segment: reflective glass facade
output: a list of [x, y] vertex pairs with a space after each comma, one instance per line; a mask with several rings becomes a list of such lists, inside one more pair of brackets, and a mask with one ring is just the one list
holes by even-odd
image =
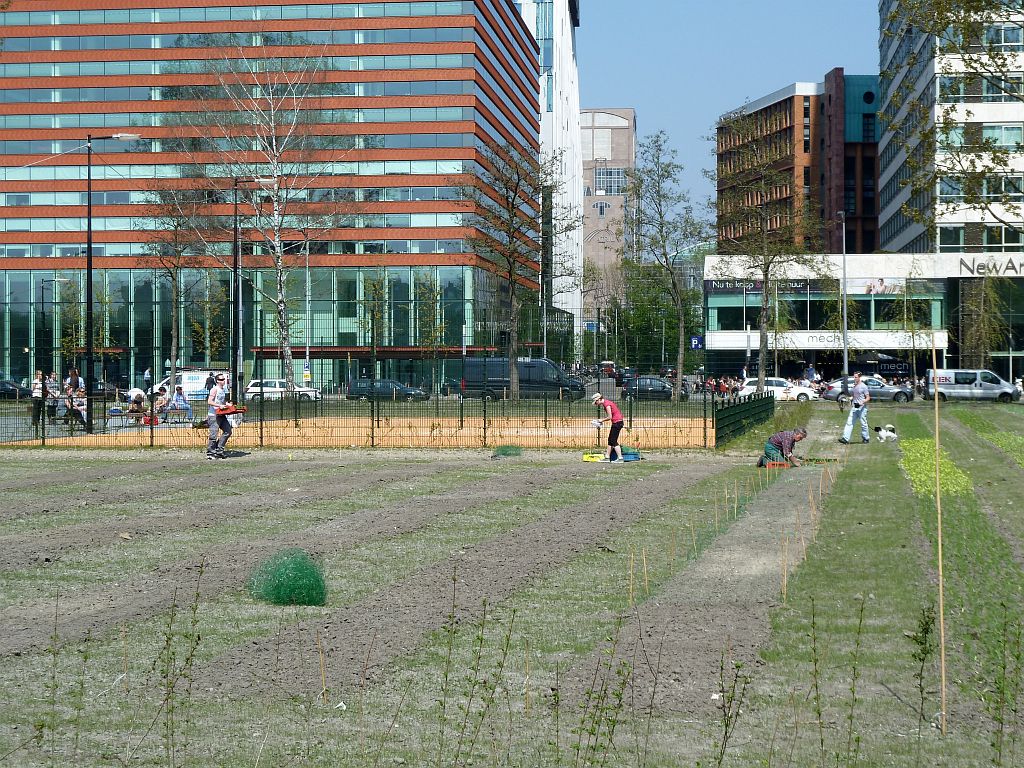
[[[298, 367], [309, 339], [311, 357], [323, 367], [314, 380], [335, 381], [338, 356], [361, 359], [372, 346], [381, 360], [420, 359], [426, 346], [447, 347], [447, 355], [488, 342], [505, 308], [491, 267], [471, 249], [472, 234], [461, 189], [473, 181], [482, 142], [508, 140], [539, 149], [538, 48], [510, 0], [414, 0], [410, 2], [273, 4], [212, 0], [197, 8], [155, 8], [130, 0], [110, 0], [102, 10], [54, 0], [15, 0], [0, 16], [5, 40], [0, 55], [0, 284], [6, 304], [0, 330], [0, 372], [17, 377], [26, 364], [65, 364], [81, 354], [70, 340], [61, 359], [61, 317], [52, 295], [72, 304], [85, 266], [86, 223], [92, 223], [96, 285], [94, 308], [100, 310], [106, 370], [127, 378], [167, 356], [170, 315], [160, 264], [154, 262], [174, 228], [167, 201], [183, 194], [199, 202], [202, 235], [189, 247], [189, 284], [205, 285], [203, 298], [181, 303], [182, 365], [224, 363], [215, 339], [188, 335], [211, 320], [190, 316], [212, 302], [229, 313], [231, 260], [237, 249], [244, 276], [244, 356], [251, 361], [261, 347], [258, 305], [272, 291], [270, 262], [279, 247], [289, 262], [283, 270]], [[373, 298], [387, 322], [369, 331], [366, 284], [369, 274], [384, 276]], [[437, 326], [425, 342], [427, 315]], [[311, 277], [306, 311], [306, 261]], [[91, 138], [91, 169], [85, 150]]]

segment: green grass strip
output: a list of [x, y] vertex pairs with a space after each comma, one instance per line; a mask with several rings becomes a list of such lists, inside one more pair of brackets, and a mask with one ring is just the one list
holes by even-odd
[[1002, 431], [990, 420], [976, 410], [971, 409], [957, 408], [951, 412], [961, 423], [967, 426], [1010, 456], [1019, 466], [1024, 467], [1024, 436], [1018, 432]]
[[[951, 647], [961, 647], [964, 667], [951, 675], [972, 698], [978, 699], [991, 710], [993, 692], [999, 687], [1000, 669], [1006, 660], [1008, 627], [1019, 626], [1024, 618], [1024, 573], [1015, 561], [1012, 548], [1007, 540], [997, 529], [980, 504], [976, 491], [971, 490], [949, 499], [943, 506], [943, 555], [945, 576], [947, 624]], [[975, 474], [986, 465], [985, 459], [957, 436], [946, 429], [942, 434], [942, 442], [954, 456], [975, 458], [964, 463], [973, 489], [981, 478]], [[922, 499], [919, 505], [923, 530], [934, 546], [937, 542], [937, 518], [935, 504]], [[918, 414], [902, 414], [899, 423], [900, 434], [927, 429]], [[905, 440], [900, 441], [905, 450]]]

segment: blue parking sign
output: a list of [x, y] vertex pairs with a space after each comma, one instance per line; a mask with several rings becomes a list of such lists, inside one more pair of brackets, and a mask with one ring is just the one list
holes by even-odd
[[703, 336], [690, 336], [690, 350], [700, 350], [704, 348], [704, 340]]

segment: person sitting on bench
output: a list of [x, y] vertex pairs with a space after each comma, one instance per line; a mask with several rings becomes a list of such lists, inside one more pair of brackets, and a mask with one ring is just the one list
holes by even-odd
[[175, 386], [175, 391], [169, 403], [167, 411], [179, 411], [184, 413], [189, 421], [193, 421], [193, 415], [192, 408], [184, 394], [182, 385]]
[[141, 423], [141, 419], [147, 414], [147, 410], [145, 406], [143, 393], [138, 393], [131, 401], [126, 412], [127, 417], [135, 420], [136, 424]]
[[789, 463], [795, 466], [800, 466], [800, 460], [792, 454], [796, 444], [807, 437], [807, 430], [801, 426], [789, 431], [781, 431], [772, 435], [765, 444], [764, 454], [758, 461], [757, 467], [765, 467], [770, 462]]
[[157, 395], [154, 401], [154, 409], [157, 413], [164, 414], [167, 410], [170, 403], [170, 399], [167, 394], [167, 391], [165, 387], [160, 387], [158, 390]]

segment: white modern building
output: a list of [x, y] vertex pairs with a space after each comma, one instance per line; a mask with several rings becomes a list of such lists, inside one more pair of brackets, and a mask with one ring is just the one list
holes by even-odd
[[[1008, 216], [1005, 208], [994, 204], [983, 207], [958, 204], [964, 196], [952, 170], [934, 189], [913, 191], [907, 183], [912, 176], [904, 142], [899, 139], [893, 126], [904, 136], [914, 137], [922, 128], [937, 123], [948, 108], [957, 129], [950, 138], [955, 141], [958, 133], [969, 143], [972, 136], [983, 137], [1011, 150], [1024, 142], [1024, 102], [1015, 94], [1021, 74], [1009, 73], [1005, 89], [985, 78], [957, 76], [963, 69], [962, 57], [942, 54], [942, 41], [913, 25], [899, 14], [900, 0], [883, 0], [879, 7], [882, 26], [879, 45], [883, 125], [879, 144], [880, 188], [879, 243], [882, 250], [902, 252], [1011, 252], [1024, 250], [1024, 238], [1019, 230], [1004, 223], [1022, 218], [1019, 211]], [[1017, 13], [1005, 20], [986, 24], [983, 33], [986, 44], [1005, 54], [1024, 53], [1024, 13]], [[1024, 154], [1016, 155], [1006, 176], [985, 182], [998, 184], [998, 192], [1015, 189], [1017, 198], [1024, 187]], [[904, 209], [905, 204], [911, 209], [935, 213], [936, 227], [931, 232]], [[946, 156], [940, 151], [922, 159], [941, 172]]]
[[[580, 0], [518, 0], [517, 5], [527, 25], [534, 33], [540, 47], [540, 97], [542, 150], [548, 157], [560, 157], [559, 177], [563, 183], [554, 202], [557, 209], [579, 215], [583, 202], [582, 178], [583, 172], [580, 125], [579, 83], [576, 55], [576, 30], [580, 23]], [[573, 233], [554, 243], [545, 243], [544, 278], [545, 301], [573, 314], [578, 336], [582, 331], [582, 299], [581, 282], [577, 276], [582, 275], [583, 257], [583, 229], [576, 229]]]

